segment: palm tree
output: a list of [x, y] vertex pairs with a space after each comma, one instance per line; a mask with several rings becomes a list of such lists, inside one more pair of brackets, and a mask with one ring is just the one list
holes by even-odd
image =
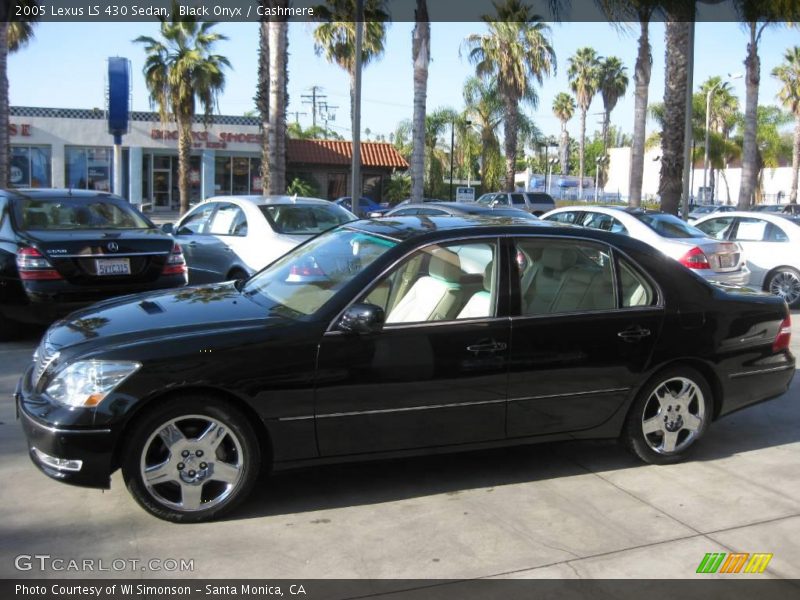
[[585, 155], [586, 117], [593, 98], [598, 91], [599, 83], [599, 72], [600, 60], [595, 49], [588, 47], [577, 49], [576, 54], [568, 59], [569, 66], [568, 73], [571, 88], [576, 98], [581, 115], [580, 120], [579, 151], [579, 197], [583, 198], [583, 180], [585, 172], [584, 159]]
[[797, 204], [798, 174], [800, 167], [800, 47], [795, 46], [786, 50], [784, 56], [784, 62], [773, 69], [772, 75], [782, 83], [782, 87], [778, 93], [778, 97], [782, 104], [793, 114], [795, 119], [792, 152], [792, 177], [789, 203]]
[[466, 118], [472, 122], [479, 132], [481, 143], [480, 155], [481, 177], [482, 190], [494, 190], [499, 188], [501, 174], [505, 166], [500, 164], [502, 160], [499, 141], [496, 132], [503, 119], [504, 111], [503, 104], [498, 94], [496, 81], [474, 77], [470, 77], [465, 83], [463, 91]]
[[224, 35], [211, 31], [215, 24], [210, 22], [199, 23], [192, 17], [179, 17], [178, 7], [173, 6], [171, 21], [161, 17], [160, 33], [161, 39], [144, 36], [137, 37], [133, 42], [143, 44], [147, 55], [143, 71], [152, 104], [156, 105], [163, 123], [174, 118], [178, 129], [178, 181], [181, 214], [185, 213], [189, 206], [189, 166], [192, 143], [191, 127], [196, 113], [197, 103], [202, 108], [205, 119], [209, 119], [216, 104], [218, 95], [223, 91], [225, 83], [224, 69], [231, 66], [226, 57], [211, 53], [216, 42], [227, 39]]
[[483, 15], [483, 19], [488, 25], [488, 34], [471, 34], [465, 41], [469, 54], [469, 59], [476, 67], [476, 76], [496, 80], [499, 94], [503, 101], [505, 111], [504, 124], [504, 138], [506, 169], [505, 189], [513, 191], [518, 149], [517, 140], [520, 117], [520, 104], [525, 101], [536, 108], [538, 97], [532, 85], [533, 80], [542, 86], [544, 77], [556, 71], [556, 56], [550, 41], [550, 28], [520, 0], [506, 0], [503, 4], [493, 1], [497, 14], [496, 18]]
[[[356, 0], [326, 0], [325, 4], [315, 8], [315, 18], [324, 22], [317, 26], [313, 33], [315, 51], [317, 55], [324, 55], [328, 62], [336, 64], [350, 75], [351, 123], [353, 118], [355, 95], [355, 66]], [[386, 22], [390, 19], [385, 7], [385, 0], [365, 0], [362, 57], [362, 65], [365, 66], [383, 54], [386, 31]]]
[[413, 31], [412, 52], [412, 58], [414, 67], [413, 78], [414, 89], [412, 142], [413, 146], [410, 164], [411, 186], [411, 202], [421, 202], [423, 197], [424, 183], [425, 121], [428, 72], [428, 67], [430, 60], [430, 23], [428, 19], [427, 4], [426, 0], [417, 0], [415, 15], [416, 24]]
[[734, 150], [735, 144], [730, 144], [730, 136], [738, 121], [739, 113], [739, 102], [737, 97], [733, 94], [731, 85], [718, 76], [711, 76], [700, 87], [700, 91], [693, 96], [693, 118], [695, 130], [695, 139], [705, 139], [705, 123], [706, 99], [708, 92], [712, 92], [709, 115], [709, 180], [711, 187], [715, 189], [716, 170], [720, 168], [727, 187], [727, 180], [725, 173], [728, 162], [739, 154], [738, 149]]
[[746, 86], [743, 143], [742, 177], [738, 202], [739, 209], [747, 209], [753, 200], [759, 172], [758, 165], [757, 129], [758, 125], [758, 98], [760, 82], [760, 60], [758, 49], [762, 34], [768, 26], [788, 22], [796, 22], [800, 17], [800, 5], [790, 0], [735, 0], [734, 4], [748, 34], [747, 54], [744, 62], [746, 70], [745, 77]]
[[[270, 77], [269, 100], [269, 128], [267, 132], [267, 151], [270, 175], [268, 185], [261, 184], [265, 194], [282, 194], [287, 190], [286, 171], [286, 148], [287, 144], [286, 121], [286, 114], [288, 103], [287, 85], [288, 81], [287, 69], [288, 65], [288, 23], [285, 17], [269, 22], [269, 38], [270, 56], [269, 65]], [[276, 4], [288, 5], [287, 0], [272, 0]]]
[[[268, 132], [270, 128], [269, 116], [270, 112], [269, 104], [270, 100], [270, 34], [270, 21], [262, 18], [259, 22], [259, 50], [257, 72], [256, 93], [254, 98], [260, 121], [261, 132]], [[266, 195], [270, 189], [271, 177], [270, 147], [268, 135], [262, 135], [261, 152], [261, 162], [260, 173], [262, 181], [262, 193]], [[269, 0], [260, 0], [262, 8]]]
[[441, 184], [444, 171], [444, 164], [445, 157], [444, 153], [438, 150], [439, 139], [453, 124], [457, 118], [457, 114], [452, 108], [440, 108], [425, 116], [425, 137], [427, 149], [428, 170], [427, 195], [435, 197]]
[[600, 62], [599, 79], [599, 89], [604, 105], [604, 115], [602, 127], [602, 138], [604, 153], [607, 149], [608, 145], [608, 130], [610, 122], [610, 115], [619, 100], [625, 93], [627, 89], [629, 81], [626, 71], [628, 71], [619, 58], [612, 56], [604, 59]]
[[10, 147], [9, 128], [10, 114], [9, 83], [7, 73], [7, 60], [8, 54], [15, 52], [28, 43], [33, 36], [33, 26], [38, 17], [28, 17], [23, 21], [15, 20], [16, 6], [25, 6], [30, 7], [38, 5], [36, 0], [7, 0], [5, 9], [9, 12], [0, 19], [0, 188], [8, 187], [9, 180], [9, 151]]
[[569, 135], [567, 129], [567, 123], [573, 117], [576, 107], [575, 101], [571, 95], [562, 91], [555, 98], [553, 104], [553, 112], [561, 123], [561, 132], [559, 152], [561, 174], [566, 175], [568, 171], [569, 147]]

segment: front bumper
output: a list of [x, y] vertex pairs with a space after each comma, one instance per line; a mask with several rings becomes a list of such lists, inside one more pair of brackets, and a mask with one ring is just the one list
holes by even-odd
[[25, 397], [22, 386], [18, 384], [15, 394], [17, 414], [26, 437], [31, 460], [43, 473], [56, 480], [79, 486], [105, 489], [109, 488], [115, 437], [111, 429], [72, 429], [60, 425], [55, 426], [42, 421], [33, 414], [31, 408], [35, 403]]

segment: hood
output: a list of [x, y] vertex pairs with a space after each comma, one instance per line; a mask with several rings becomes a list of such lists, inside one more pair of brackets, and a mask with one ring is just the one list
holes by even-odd
[[82, 344], [100, 343], [104, 345], [147, 340], [155, 341], [182, 335], [199, 334], [222, 330], [262, 327], [269, 322], [286, 324], [284, 319], [268, 315], [268, 311], [240, 293], [233, 282], [190, 287], [125, 296], [102, 302], [76, 312], [57, 322], [49, 330], [47, 336], [49, 342], [60, 348]]

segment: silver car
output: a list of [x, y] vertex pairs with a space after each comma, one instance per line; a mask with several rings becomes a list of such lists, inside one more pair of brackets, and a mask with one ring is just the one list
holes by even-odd
[[573, 206], [554, 210], [543, 215], [542, 219], [625, 234], [649, 244], [706, 279], [736, 286], [744, 286], [748, 284], [750, 276], [742, 249], [736, 242], [718, 241], [673, 215], [664, 213], [618, 207], [582, 206]]
[[188, 267], [190, 285], [246, 278], [260, 270], [307, 239], [339, 225], [357, 219], [350, 211], [327, 200], [285, 196], [222, 196], [211, 198], [196, 206], [174, 225], [166, 224], [163, 230], [172, 233], [183, 249]]

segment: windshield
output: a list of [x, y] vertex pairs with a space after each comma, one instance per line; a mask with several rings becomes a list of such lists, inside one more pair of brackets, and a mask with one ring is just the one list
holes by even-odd
[[702, 238], [707, 237], [705, 233], [698, 229], [687, 224], [676, 216], [668, 214], [652, 214], [644, 213], [635, 216], [650, 228], [663, 237], [670, 238]]
[[107, 198], [64, 198], [33, 199], [26, 198], [16, 202], [16, 218], [22, 230], [72, 230], [145, 229], [153, 226], [144, 217], [124, 203]]
[[258, 206], [267, 218], [273, 230], [277, 233], [291, 235], [314, 235], [328, 230], [355, 219], [353, 214], [339, 206], [332, 203], [327, 205], [281, 204]]
[[703, 206], [695, 208], [693, 212], [697, 214], [705, 214], [713, 212], [714, 208], [715, 207], [707, 206]]
[[322, 235], [295, 249], [250, 279], [243, 288], [244, 293], [268, 307], [271, 312], [292, 318], [310, 315], [317, 311], [343, 287], [363, 270], [396, 245], [397, 241], [354, 230], [341, 228]]

